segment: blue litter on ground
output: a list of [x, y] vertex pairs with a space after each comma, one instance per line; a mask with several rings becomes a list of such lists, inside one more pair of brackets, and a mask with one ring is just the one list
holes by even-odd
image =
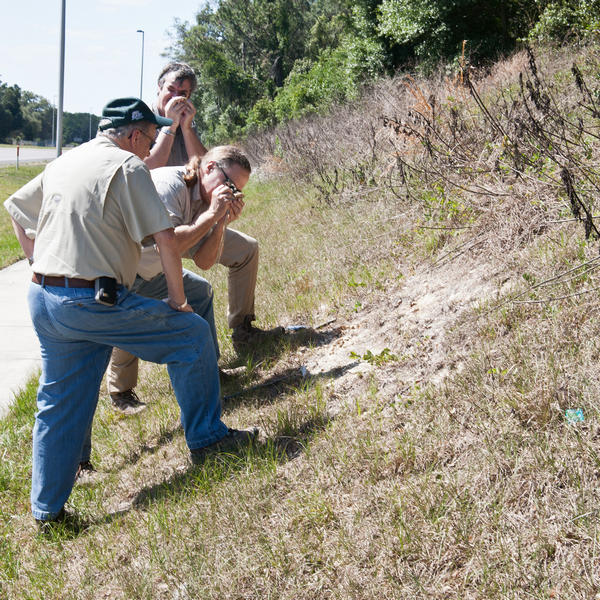
[[582, 409], [578, 408], [579, 409], [568, 409], [565, 411], [565, 415], [567, 422], [571, 424], [584, 421], [584, 415]]

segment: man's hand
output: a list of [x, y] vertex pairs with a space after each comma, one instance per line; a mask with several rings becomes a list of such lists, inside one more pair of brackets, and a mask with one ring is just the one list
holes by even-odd
[[232, 210], [232, 203], [234, 200], [234, 195], [231, 189], [225, 184], [220, 185], [212, 191], [210, 205], [208, 210], [211, 214], [215, 221], [219, 221], [227, 212]]
[[[169, 100], [165, 108], [165, 117], [173, 120], [172, 128], [176, 129], [180, 126], [189, 107], [193, 107], [184, 96], [176, 96]], [[195, 109], [193, 109], [193, 114], [195, 114]]]
[[193, 312], [192, 307], [188, 304], [186, 299], [183, 305], [178, 305], [169, 297], [162, 300], [171, 308], [176, 311], [181, 312]]
[[194, 105], [188, 100], [187, 100], [184, 108], [183, 113], [179, 122], [180, 127], [183, 129], [191, 128], [193, 123], [196, 112]]
[[230, 204], [229, 213], [229, 223], [233, 222], [240, 216], [245, 205], [243, 198], [243, 194], [234, 194]]
[[159, 251], [160, 258], [167, 284], [167, 289], [169, 302], [167, 302], [172, 309], [187, 312], [187, 301], [185, 296], [182, 275], [182, 263], [175, 234], [173, 228], [169, 228], [164, 230], [154, 233], [154, 239]]

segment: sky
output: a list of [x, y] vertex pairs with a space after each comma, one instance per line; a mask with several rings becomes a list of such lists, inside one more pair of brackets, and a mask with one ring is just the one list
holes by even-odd
[[[142, 98], [150, 105], [156, 97], [158, 71], [170, 60], [162, 55], [171, 44], [170, 34], [176, 19], [194, 24], [196, 12], [206, 4], [205, 0], [66, 0], [65, 44], [64, 110], [70, 112], [90, 112], [99, 116], [104, 105], [110, 100], [118, 97], [139, 96], [140, 90], [142, 50], [142, 34], [136, 30], [144, 30], [144, 61]], [[62, 0], [0, 0], [2, 26], [0, 36], [0, 82], [18, 86], [44, 97], [51, 103], [58, 103], [60, 46], [60, 24]]]

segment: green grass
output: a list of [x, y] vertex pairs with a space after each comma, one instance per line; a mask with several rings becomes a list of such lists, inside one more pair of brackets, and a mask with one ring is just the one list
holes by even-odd
[[[21, 166], [18, 170], [14, 167], [6, 167], [0, 168], [0, 202], [3, 204], [8, 197], [43, 170], [44, 165], [36, 165], [34, 166]], [[10, 218], [3, 206], [0, 212], [0, 268], [3, 268], [23, 258], [24, 255], [15, 237]]]
[[[331, 426], [327, 412], [328, 388], [319, 380], [267, 388], [243, 395], [224, 405], [224, 418], [230, 426], [260, 425], [264, 437], [249, 453], [213, 459], [201, 468], [191, 468], [178, 418], [179, 412], [163, 367], [143, 363], [139, 393], [150, 405], [140, 417], [124, 418], [114, 414], [103, 394], [95, 420], [93, 460], [102, 477], [95, 484], [76, 486], [69, 502], [89, 527], [81, 535], [60, 531], [50, 542], [36, 536], [28, 506], [34, 386], [23, 393], [4, 423], [0, 444], [3, 491], [0, 507], [3, 544], [0, 585], [7, 597], [55, 598], [96, 597], [150, 598], [178, 589], [192, 597], [225, 597], [244, 581], [244, 588], [255, 577], [268, 577], [258, 586], [268, 598], [277, 592], [267, 574], [280, 568], [294, 571], [299, 558], [286, 551], [286, 531], [272, 532], [256, 511], [257, 500], [264, 511], [275, 510], [293, 531], [325, 527], [335, 516], [327, 498], [316, 488], [287, 498], [281, 496], [281, 470], [295, 469], [293, 459], [301, 454], [318, 462], [323, 459], [311, 449], [328, 443]], [[262, 325], [284, 322], [313, 324], [339, 310], [328, 302], [329, 297], [344, 305], [343, 294], [355, 295], [343, 263], [356, 264], [360, 247], [346, 242], [346, 232], [361, 215], [358, 207], [341, 216], [334, 208], [321, 208], [310, 217], [312, 199], [290, 192], [290, 181], [281, 180], [267, 184], [250, 184], [247, 190], [247, 209], [236, 226], [261, 240], [261, 261], [256, 312]], [[218, 325], [225, 366], [249, 365], [249, 374], [227, 391], [232, 392], [286, 368], [292, 347], [276, 344], [258, 357], [238, 358], [230, 345], [226, 323], [226, 270], [218, 267], [207, 274], [215, 286]], [[228, 539], [226, 547], [215, 544], [214, 533], [220, 526]], [[311, 532], [305, 549], [296, 548], [309, 556], [317, 540]], [[58, 563], [70, 562], [66, 570], [55, 570], [49, 556], [56, 553]], [[208, 574], [221, 564], [213, 587]], [[229, 579], [224, 572], [235, 567], [236, 575]]]

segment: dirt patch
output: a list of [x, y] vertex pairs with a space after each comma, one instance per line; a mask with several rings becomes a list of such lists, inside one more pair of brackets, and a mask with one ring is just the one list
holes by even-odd
[[436, 268], [420, 268], [401, 282], [389, 285], [385, 292], [374, 294], [364, 302], [360, 310], [343, 323], [335, 322], [339, 333], [336, 338], [315, 348], [298, 350], [294, 358], [299, 367], [305, 366], [307, 374], [314, 376], [336, 374], [331, 386], [340, 401], [329, 408], [334, 415], [348, 399], [364, 392], [371, 373], [377, 372], [378, 394], [392, 396], [410, 388], [416, 384], [438, 383], [460, 364], [450, 364], [447, 333], [463, 314], [494, 295], [497, 285], [497, 277], [491, 273], [488, 265], [465, 260], [448, 263]]

